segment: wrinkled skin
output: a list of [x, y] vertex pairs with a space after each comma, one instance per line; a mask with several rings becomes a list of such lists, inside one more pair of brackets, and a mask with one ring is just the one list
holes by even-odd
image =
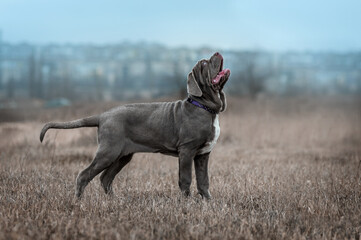
[[[210, 142], [215, 137], [214, 121], [217, 116], [184, 100], [174, 102], [170, 102], [139, 104], [129, 104], [112, 109], [99, 115], [73, 121], [61, 123], [47, 123], [41, 131], [40, 140], [42, 141], [48, 128], [65, 129], [83, 127], [98, 127], [98, 148], [92, 163], [78, 175], [76, 182], [76, 196], [80, 198], [87, 184], [97, 175], [101, 173], [100, 181], [106, 193], [112, 193], [112, 183], [115, 177], [126, 164], [130, 162], [134, 153], [141, 152], [156, 152], [179, 157], [179, 187], [185, 195], [189, 196], [192, 177], [192, 164], [194, 160], [198, 193], [206, 199], [212, 198], [209, 192], [208, 163], [210, 151], [200, 154], [206, 143]], [[218, 113], [225, 110], [226, 100], [222, 89], [228, 78], [230, 73], [228, 69], [222, 71], [223, 63], [223, 57], [217, 53], [208, 60], [199, 61], [188, 76], [187, 86], [189, 96]]]

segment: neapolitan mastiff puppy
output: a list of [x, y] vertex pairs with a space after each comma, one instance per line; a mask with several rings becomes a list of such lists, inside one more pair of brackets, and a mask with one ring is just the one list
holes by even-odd
[[223, 56], [217, 52], [208, 60], [203, 59], [197, 63], [188, 75], [187, 83], [188, 99], [171, 102], [136, 104], [130, 104], [114, 108], [102, 114], [68, 122], [59, 123], [51, 122], [46, 124], [41, 131], [40, 140], [42, 142], [46, 132], [49, 128], [66, 129], [84, 127], [98, 127], [98, 149], [92, 162], [87, 168], [80, 172], [76, 180], [76, 196], [80, 198], [87, 184], [97, 175], [102, 172], [100, 179], [106, 193], [112, 193], [112, 183], [114, 178], [131, 159], [134, 153], [141, 152], [161, 153], [179, 157], [179, 187], [185, 195], [189, 196], [192, 177], [192, 164], [194, 160], [198, 192], [201, 196], [207, 199], [212, 198], [209, 192], [208, 163], [209, 156], [220, 134], [218, 114], [226, 109], [226, 100], [223, 88], [230, 75], [230, 69], [223, 69]]

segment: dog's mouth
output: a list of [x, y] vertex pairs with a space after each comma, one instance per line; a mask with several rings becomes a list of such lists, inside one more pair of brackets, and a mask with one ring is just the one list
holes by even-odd
[[223, 86], [228, 79], [230, 75], [230, 69], [226, 68], [227, 69], [223, 69], [223, 59], [222, 55], [215, 53], [217, 54], [216, 56], [221, 58], [221, 62], [219, 71], [217, 75], [212, 80], [212, 84], [214, 85], [218, 85]]

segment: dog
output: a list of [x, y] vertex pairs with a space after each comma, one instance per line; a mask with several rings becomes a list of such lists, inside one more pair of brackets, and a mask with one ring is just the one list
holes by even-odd
[[226, 99], [223, 88], [230, 75], [230, 69], [223, 69], [223, 56], [217, 52], [208, 59], [199, 60], [189, 74], [187, 80], [188, 99], [171, 102], [130, 104], [114, 108], [102, 114], [68, 122], [57, 123], [53, 122], [45, 124], [40, 134], [41, 143], [48, 129], [52, 128], [59, 129], [67, 129], [85, 127], [98, 127], [98, 148], [92, 163], [77, 175], [75, 196], [79, 199], [88, 183], [101, 172], [100, 180], [105, 193], [112, 194], [112, 183], [115, 177], [126, 164], [130, 162], [134, 153], [143, 152], [160, 153], [179, 157], [179, 186], [182, 193], [186, 196], [190, 196], [190, 187], [192, 179], [192, 165], [194, 160], [198, 193], [205, 199], [210, 199], [209, 187], [208, 164], [209, 156], [220, 134], [219, 119], [219, 113], [226, 109]]

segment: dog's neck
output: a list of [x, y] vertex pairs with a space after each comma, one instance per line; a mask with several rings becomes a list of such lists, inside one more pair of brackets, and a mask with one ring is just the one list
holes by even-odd
[[217, 114], [217, 112], [212, 109], [211, 109], [208, 107], [189, 97], [188, 97], [187, 101], [192, 104], [209, 112], [212, 114]]
[[213, 114], [218, 114], [220, 111], [222, 107], [222, 103], [219, 97], [215, 98], [217, 99], [208, 100], [207, 98], [201, 97], [190, 96], [188, 97], [187, 101], [190, 102], [188, 99], [190, 99], [194, 101], [196, 103], [191, 103], [194, 105], [204, 109]]

